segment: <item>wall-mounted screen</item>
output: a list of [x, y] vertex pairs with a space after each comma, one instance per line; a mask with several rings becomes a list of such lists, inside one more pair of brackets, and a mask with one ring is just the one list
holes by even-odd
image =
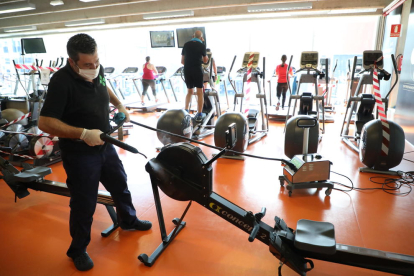
[[22, 47], [24, 50], [26, 54], [31, 54], [46, 53], [45, 44], [44, 46], [43, 38], [22, 38], [21, 41]]
[[150, 35], [151, 45], [152, 48], [167, 47], [175, 47], [174, 31], [150, 31]]
[[203, 27], [194, 27], [192, 28], [188, 28], [176, 29], [177, 36], [177, 40], [178, 48], [183, 48], [184, 44], [192, 39], [195, 32], [195, 31], [199, 30], [203, 33], [204, 43], [206, 46], [206, 37], [205, 28]]

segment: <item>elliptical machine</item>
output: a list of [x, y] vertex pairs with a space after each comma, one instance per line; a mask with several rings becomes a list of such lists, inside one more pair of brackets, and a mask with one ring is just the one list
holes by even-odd
[[[203, 94], [204, 102], [202, 112], [206, 114], [202, 122], [195, 122], [191, 116], [183, 109], [171, 109], [166, 111], [159, 119], [157, 123], [157, 128], [163, 130], [197, 140], [203, 139], [205, 137], [214, 133], [214, 125], [217, 117], [221, 115], [221, 111], [218, 92], [214, 89], [211, 76], [212, 72], [212, 52], [206, 52], [209, 58], [208, 63], [202, 65], [209, 68], [208, 82], [210, 83], [210, 88], [204, 90]], [[181, 142], [181, 139], [164, 134], [158, 133], [159, 140], [165, 145], [171, 143]]]
[[[319, 119], [321, 118], [323, 126], [322, 129], [322, 135], [325, 129], [325, 113], [323, 108], [325, 95], [329, 90], [328, 86], [323, 95], [318, 95], [318, 78], [325, 76], [325, 74], [317, 69], [318, 65], [318, 52], [302, 52], [300, 64], [300, 69], [295, 72], [306, 71], [306, 74], [301, 74], [298, 82], [297, 95], [291, 95], [289, 101], [289, 105], [285, 123], [285, 155], [292, 159], [297, 154], [302, 154], [304, 129], [299, 127], [298, 126], [298, 121], [301, 120], [314, 118], [318, 122], [309, 128], [309, 140], [308, 149], [310, 153], [317, 153], [318, 144], [322, 137], [319, 132]], [[299, 95], [301, 84], [314, 84], [314, 95], [310, 92], [304, 92]], [[294, 115], [297, 107], [297, 101], [299, 100], [298, 114], [290, 118], [290, 109], [292, 100], [294, 100], [293, 111]], [[328, 62], [325, 62], [326, 80], [329, 84], [328, 68], [327, 67]], [[313, 110], [314, 101], [316, 106], [316, 111]], [[311, 75], [311, 71], [316, 72]], [[322, 114], [322, 119], [320, 115], [320, 110]]]
[[[237, 56], [234, 57], [228, 76], [229, 82], [232, 86], [235, 92], [233, 111], [228, 112], [219, 117], [216, 124], [214, 135], [215, 146], [224, 147], [226, 143], [226, 140], [224, 135], [225, 131], [230, 124], [235, 123], [237, 127], [237, 141], [234, 147], [234, 151], [244, 152], [247, 148], [247, 146], [261, 139], [267, 135], [269, 128], [265, 90], [265, 58], [263, 58], [263, 70], [261, 73], [258, 65], [260, 54], [257, 52], [247, 52], [244, 56], [242, 66], [242, 68], [238, 70], [238, 74], [243, 77], [243, 83], [242, 92], [238, 93], [234, 84], [230, 79], [230, 74], [234, 65]], [[243, 108], [243, 100], [246, 96], [247, 99], [251, 98], [250, 86], [252, 82], [257, 84], [258, 93], [255, 95], [259, 100], [260, 110], [247, 108]], [[221, 157], [226, 158], [245, 160], [242, 156], [237, 155], [233, 153], [228, 152]], [[261, 130], [258, 129], [259, 119], [259, 112], [261, 115]], [[240, 97], [240, 111], [236, 111], [238, 100]], [[262, 93], [260, 78], [263, 78], [263, 91]], [[245, 83], [247, 83], [247, 87], [245, 89]]]
[[[360, 172], [369, 172], [398, 175], [398, 172], [389, 171], [389, 169], [398, 165], [402, 160], [404, 152], [405, 142], [405, 135], [403, 129], [395, 123], [386, 119], [386, 114], [388, 107], [388, 99], [390, 94], [398, 81], [398, 77], [396, 61], [394, 55], [391, 55], [393, 65], [393, 69], [396, 74], [395, 82], [386, 96], [382, 98], [379, 92], [380, 80], [389, 80], [392, 75], [383, 69], [383, 53], [379, 50], [372, 51], [364, 51], [363, 56], [363, 64], [364, 70], [360, 72], [360, 79], [354, 95], [349, 98], [345, 115], [341, 131], [342, 140], [352, 149], [359, 154], [360, 161], [369, 168], [360, 168]], [[362, 93], [362, 91], [368, 84], [373, 86], [375, 95]], [[349, 129], [351, 122], [351, 118], [355, 111], [354, 131], [354, 135], [349, 135]], [[354, 57], [353, 74], [354, 74], [358, 57]], [[376, 115], [377, 119], [375, 119], [374, 112], [376, 106]], [[352, 91], [352, 87], [353, 81], [349, 90]], [[355, 143], [351, 141], [353, 139]]]

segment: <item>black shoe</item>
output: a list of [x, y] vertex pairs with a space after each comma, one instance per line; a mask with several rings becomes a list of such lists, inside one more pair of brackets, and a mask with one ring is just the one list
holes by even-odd
[[149, 221], [143, 220], [137, 220], [134, 225], [130, 226], [120, 224], [121, 229], [126, 230], [136, 230], [145, 231], [151, 229], [152, 225], [153, 224]]
[[85, 271], [89, 270], [93, 268], [94, 264], [92, 260], [89, 256], [87, 252], [86, 252], [74, 258], [73, 259], [75, 267], [80, 271]]

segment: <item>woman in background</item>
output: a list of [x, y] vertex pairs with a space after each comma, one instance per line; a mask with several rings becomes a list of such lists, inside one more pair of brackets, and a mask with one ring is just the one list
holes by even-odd
[[141, 101], [142, 105], [145, 105], [144, 98], [146, 95], [149, 86], [151, 89], [155, 99], [155, 102], [159, 102], [158, 101], [156, 94], [155, 83], [155, 79], [154, 72], [156, 76], [159, 73], [154, 65], [150, 63], [150, 58], [148, 55], [146, 58], [146, 62], [143, 66], [143, 77], [142, 75], [143, 92], [141, 97]]
[[[277, 76], [277, 89], [276, 87], [277, 93], [278, 102], [277, 104], [276, 109], [278, 112], [280, 105], [280, 98], [282, 95], [282, 109], [284, 109], [284, 105], [286, 98], [286, 94], [288, 87], [287, 67], [286, 63], [287, 57], [286, 55], [282, 55], [281, 59], [282, 63], [276, 67], [275, 75]], [[289, 73], [289, 78], [293, 75], [292, 68], [290, 68]]]

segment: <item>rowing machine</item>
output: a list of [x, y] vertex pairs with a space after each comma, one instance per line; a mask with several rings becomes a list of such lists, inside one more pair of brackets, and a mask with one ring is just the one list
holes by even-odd
[[[269, 247], [270, 252], [278, 259], [300, 275], [304, 276], [314, 267], [311, 259], [315, 259], [380, 271], [405, 275], [414, 275], [414, 256], [410, 256], [347, 245], [337, 244], [335, 240], [334, 227], [331, 223], [305, 220], [299, 220], [295, 231], [287, 226], [281, 218], [275, 216], [275, 223], [273, 227], [261, 221], [265, 213], [265, 208], [255, 214], [236, 205], [213, 191], [213, 174], [212, 163], [228, 149], [224, 149], [210, 161], [199, 147], [186, 143], [178, 143], [165, 146], [156, 158], [151, 159], [146, 166], [146, 170], [150, 175], [161, 233], [162, 242], [156, 250], [149, 256], [141, 253], [137, 258], [147, 266], [152, 266], [156, 260], [186, 225], [184, 218], [193, 200], [199, 204], [249, 234], [249, 241], [259, 240]], [[178, 201], [190, 201], [180, 219], [176, 218], [172, 221], [176, 226], [172, 232], [167, 235], [158, 187], [168, 196]], [[235, 129], [230, 129], [227, 135], [228, 139], [227, 147], [234, 145]]]

